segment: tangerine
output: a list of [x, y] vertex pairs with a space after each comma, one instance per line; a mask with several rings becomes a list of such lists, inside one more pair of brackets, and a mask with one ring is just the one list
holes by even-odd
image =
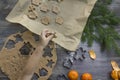
[[89, 73], [84, 73], [83, 75], [82, 73], [81, 80], [92, 80], [92, 75]]
[[78, 80], [79, 74], [76, 70], [70, 70], [68, 73], [68, 78], [71, 80]]

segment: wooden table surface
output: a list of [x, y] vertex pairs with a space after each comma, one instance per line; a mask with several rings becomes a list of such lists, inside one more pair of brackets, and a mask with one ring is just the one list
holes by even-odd
[[[87, 55], [85, 60], [81, 61], [79, 60], [75, 60], [71, 68], [72, 69], [78, 70], [80, 75], [85, 72], [88, 72], [92, 74], [93, 76], [93, 80], [113, 80], [110, 77], [110, 73], [112, 69], [110, 62], [111, 60], [115, 60], [119, 65], [120, 66], [120, 55], [117, 54], [111, 50], [110, 52], [106, 51], [102, 52], [101, 53], [99, 44], [95, 43], [94, 43], [92, 47], [87, 47], [87, 44], [85, 43], [81, 43], [80, 46], [84, 49], [88, 51], [88, 50], [93, 49], [95, 52], [97, 56], [97, 59], [95, 60], [91, 60], [88, 55]], [[17, 1], [18, 0], [0, 0], [0, 49], [1, 49], [4, 43], [4, 42], [8, 36], [14, 33], [18, 33], [16, 32], [21, 31], [27, 30], [24, 27], [18, 24], [13, 24], [6, 21], [5, 18], [12, 9]], [[56, 76], [57, 77], [59, 75], [64, 74], [66, 75], [69, 70], [64, 67], [63, 66], [63, 62], [66, 56], [68, 56], [68, 55], [64, 49], [60, 47], [57, 48], [57, 52], [58, 58], [57, 63], [49, 80], [57, 80]], [[116, 13], [116, 15], [120, 17], [120, 0], [114, 0], [110, 7], [112, 11]], [[8, 80], [6, 76], [1, 72], [0, 73], [0, 80]], [[117, 31], [119, 31], [120, 30], [119, 28], [120, 26], [118, 26]]]

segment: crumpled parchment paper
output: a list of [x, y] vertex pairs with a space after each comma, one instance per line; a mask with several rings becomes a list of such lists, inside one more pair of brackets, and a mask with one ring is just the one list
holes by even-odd
[[53, 4], [58, 5], [60, 8], [60, 13], [56, 16], [62, 16], [64, 21], [65, 22], [61, 25], [57, 24], [54, 23], [54, 19], [56, 15], [50, 12], [49, 12], [46, 14], [44, 14], [38, 10], [40, 16], [48, 15], [52, 18], [52, 23], [48, 25], [45, 25], [41, 24], [40, 19], [40, 17], [38, 19], [34, 20], [29, 19], [27, 16], [28, 11], [28, 7], [31, 3], [31, 0], [19, 0], [13, 9], [7, 17], [6, 19], [11, 22], [14, 23], [19, 23], [23, 25], [23, 26], [27, 28], [31, 31], [37, 34], [40, 34], [43, 29], [47, 28], [51, 30], [56, 32], [56, 36], [58, 37], [52, 40], [55, 42], [66, 49], [70, 50], [71, 51], [75, 51], [77, 47], [80, 42], [81, 37], [82, 33], [92, 9], [93, 9], [94, 5], [97, 0], [63, 0], [62, 2], [58, 3], [57, 4], [56, 0], [42, 0], [43, 3], [45, 3], [49, 4], [49, 7], [50, 9]]

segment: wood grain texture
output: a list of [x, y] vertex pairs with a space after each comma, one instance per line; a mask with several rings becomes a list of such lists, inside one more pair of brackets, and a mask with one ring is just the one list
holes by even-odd
[[[93, 76], [93, 80], [113, 80], [110, 77], [110, 73], [112, 69], [110, 62], [111, 60], [115, 60], [119, 65], [120, 66], [120, 55], [119, 55], [115, 53], [111, 50], [110, 52], [107, 51], [101, 52], [99, 44], [98, 44], [94, 42], [93, 46], [88, 48], [86, 43], [83, 44], [82, 42], [80, 45], [82, 47], [86, 50], [89, 51], [87, 50], [93, 49], [95, 52], [97, 56], [96, 60], [92, 60], [90, 59], [88, 54], [86, 55], [86, 59], [83, 61], [79, 61], [81, 60], [74, 61], [73, 65], [71, 69], [73, 69], [78, 70], [80, 75], [85, 72], [88, 72], [92, 74]], [[6, 21], [5, 18], [14, 6], [17, 1], [18, 0], [0, 0], [0, 49], [1, 49], [5, 41], [8, 36], [14, 33], [18, 33], [17, 32], [26, 30], [27, 29], [22, 26], [18, 24], [13, 24]], [[58, 58], [57, 63], [49, 80], [57, 80], [57, 78], [56, 77], [61, 74], [65, 74], [66, 75], [69, 70], [69, 69], [64, 68], [63, 66], [63, 62], [66, 56], [68, 55], [64, 49], [60, 47], [57, 48], [57, 52]], [[120, 0], [114, 0], [112, 4], [110, 6], [111, 11], [115, 12], [118, 17], [120, 17]], [[0, 71], [0, 80], [8, 80], [7, 76], [5, 75]], [[120, 26], [118, 26], [116, 30], [119, 32], [120, 30]]]

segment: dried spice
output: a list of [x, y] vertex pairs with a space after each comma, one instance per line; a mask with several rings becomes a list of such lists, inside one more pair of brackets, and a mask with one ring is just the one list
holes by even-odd
[[89, 54], [90, 56], [93, 60], [96, 59], [96, 55], [94, 51], [93, 50], [89, 50]]

